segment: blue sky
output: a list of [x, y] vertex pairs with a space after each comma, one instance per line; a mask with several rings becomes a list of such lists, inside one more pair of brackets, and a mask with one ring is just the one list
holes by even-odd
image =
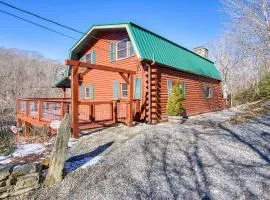
[[[219, 0], [178, 0], [164, 1], [154, 0], [120, 1], [107, 0], [102, 1], [90, 0], [56, 0], [52, 1], [44, 0], [3, 0], [6, 2], [16, 6], [33, 12], [84, 32], [87, 31], [92, 24], [123, 22], [127, 22], [131, 21], [137, 24], [163, 36], [181, 45], [190, 49], [197, 46], [204, 45], [217, 38], [222, 31], [222, 19]], [[57, 60], [61, 62], [68, 57], [70, 49], [76, 41], [64, 37], [6, 15], [0, 12], [0, 22], [1, 26], [0, 39], [0, 47], [15, 48], [27, 50], [38, 51], [48, 58]], [[0, 4], [1, 9], [31, 20], [67, 34], [79, 39], [81, 35], [73, 32], [39, 20], [27, 15], [11, 9]]]

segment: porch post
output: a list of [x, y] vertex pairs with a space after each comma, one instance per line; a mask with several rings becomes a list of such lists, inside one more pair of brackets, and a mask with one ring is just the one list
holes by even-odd
[[117, 121], [117, 100], [113, 100], [112, 107], [112, 118], [114, 123], [118, 122]]
[[79, 80], [78, 66], [72, 66], [71, 77], [71, 101], [72, 119], [72, 137], [74, 138], [78, 138], [79, 136], [78, 118], [78, 102], [79, 104], [78, 98]]
[[133, 125], [133, 75], [131, 74], [129, 74], [129, 78], [128, 91], [128, 97], [129, 101], [127, 117], [127, 126], [132, 127]]
[[66, 96], [66, 88], [62, 88], [63, 93], [63, 97], [65, 100]]

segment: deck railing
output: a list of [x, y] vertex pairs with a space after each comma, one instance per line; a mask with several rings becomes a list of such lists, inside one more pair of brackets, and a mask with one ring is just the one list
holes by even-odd
[[[125, 122], [128, 111], [129, 103], [129, 101], [125, 100], [113, 100], [111, 101], [80, 101], [79, 106], [79, 122], [82, 123], [96, 122], [105, 121], [121, 122]], [[133, 116], [137, 115], [135, 114], [140, 112], [140, 101], [138, 100], [134, 100], [133, 102], [134, 110]]]
[[[61, 121], [63, 118], [65, 113], [71, 113], [71, 103], [70, 98], [27, 98], [25, 99], [17, 99], [17, 118], [23, 121], [26, 121], [31, 124], [41, 126], [45, 124], [49, 124], [52, 120], [57, 120]], [[129, 105], [129, 101], [122, 100], [102, 101], [94, 101], [84, 100], [79, 102], [79, 118], [78, 125], [87, 124], [103, 122], [107, 122], [109, 121], [113, 123], [120, 122], [126, 122], [126, 118], [128, 114]], [[140, 100], [134, 100], [133, 103], [134, 109], [133, 116], [135, 117], [140, 111]]]
[[[66, 98], [27, 98], [23, 99], [17, 99], [17, 112], [18, 118], [27, 118], [32, 119], [33, 122], [38, 123], [43, 123], [41, 122], [47, 123], [51, 122], [53, 120], [62, 120], [66, 112], [70, 112], [70, 99]], [[30, 122], [28, 123], [31, 123], [31, 119]]]

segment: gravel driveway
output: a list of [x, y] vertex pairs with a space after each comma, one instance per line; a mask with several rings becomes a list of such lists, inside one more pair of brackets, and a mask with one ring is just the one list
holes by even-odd
[[100, 162], [86, 168], [76, 170], [68, 174], [61, 183], [53, 187], [40, 189], [32, 198], [43, 199], [111, 199], [227, 199], [270, 199], [270, 113], [245, 123], [238, 124], [224, 123], [237, 113], [234, 111], [224, 111], [204, 115], [189, 119], [185, 124], [177, 125], [166, 123], [162, 123], [155, 126], [140, 124], [132, 128], [120, 126], [97, 131], [81, 138], [70, 150], [70, 156], [88, 154], [101, 157]]

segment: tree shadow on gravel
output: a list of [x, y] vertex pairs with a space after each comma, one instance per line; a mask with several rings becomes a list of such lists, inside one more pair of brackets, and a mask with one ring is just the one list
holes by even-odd
[[66, 160], [65, 165], [65, 174], [67, 174], [81, 167], [87, 163], [93, 161], [93, 159], [94, 159], [110, 147], [114, 142], [108, 142], [107, 144], [101, 145], [94, 150], [90, 152], [84, 154], [78, 155], [71, 157], [70, 158]]
[[[214, 199], [246, 198], [250, 199], [267, 197], [270, 179], [269, 168], [270, 159], [261, 149], [265, 146], [247, 140], [233, 131], [217, 124], [216, 125], [217, 129], [207, 134], [202, 130], [192, 128], [184, 134], [177, 135], [177, 129], [172, 131], [158, 131], [154, 128], [151, 135], [146, 135], [141, 146], [145, 162], [145, 170], [142, 172], [143, 180], [137, 179], [136, 176], [124, 175], [122, 177], [129, 186], [128, 196], [138, 199]], [[261, 161], [255, 159], [247, 162], [241, 157], [246, 151], [242, 146], [246, 146], [252, 151], [249, 151], [254, 157], [259, 156]], [[206, 123], [202, 128], [213, 128], [211, 123]], [[223, 143], [215, 145], [215, 140]], [[225, 149], [219, 149], [221, 145]], [[178, 130], [184, 132], [186, 130]]]
[[[79, 173], [72, 173], [66, 178], [73, 183], [68, 185], [68, 189], [63, 189], [61, 199], [78, 199], [82, 198], [89, 199], [201, 199], [206, 200], [211, 199], [268, 199], [270, 194], [270, 171], [269, 158], [266, 151], [270, 143], [264, 138], [268, 136], [267, 129], [261, 124], [259, 128], [253, 124], [246, 124], [243, 130], [239, 131], [239, 127], [234, 125], [225, 128], [216, 123], [200, 121], [186, 126], [160, 125], [156, 126], [152, 126], [148, 129], [142, 129], [141, 133], [141, 137], [131, 137], [120, 146], [107, 156], [102, 165], [93, 167]], [[97, 151], [94, 155], [99, 155], [101, 151]], [[55, 190], [62, 190], [61, 185]]]
[[[174, 140], [170, 134], [160, 136], [159, 133], [154, 131], [153, 136], [146, 136], [142, 146], [144, 156], [146, 165], [146, 169], [144, 172], [144, 183], [138, 182], [136, 179], [129, 176], [124, 176], [126, 182], [135, 190], [134, 194], [136, 194], [136, 199], [205, 199], [203, 200], [211, 199], [208, 189], [209, 185], [207, 176], [204, 170], [204, 165], [198, 152], [200, 148], [197, 146], [199, 138], [195, 136], [193, 141], [189, 143], [187, 148], [181, 146], [181, 139]], [[171, 148], [175, 148], [177, 154], [181, 154], [184, 158], [184, 161], [179, 158], [174, 159], [171, 153]]]
[[254, 144], [243, 137], [242, 137], [238, 134], [229, 128], [221, 124], [220, 123], [219, 127], [224, 130], [228, 132], [240, 142], [244, 144], [254, 151], [257, 154], [265, 161], [269, 164], [270, 164], [270, 158], [262, 151], [255, 145]]

